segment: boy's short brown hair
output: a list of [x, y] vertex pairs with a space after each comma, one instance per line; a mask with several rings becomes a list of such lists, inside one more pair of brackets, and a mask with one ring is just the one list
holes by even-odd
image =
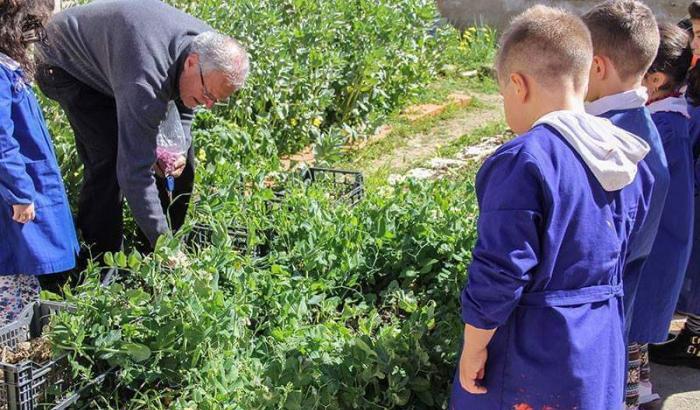
[[581, 17], [590, 30], [595, 54], [605, 56], [609, 58], [623, 81], [635, 77], [644, 75], [655, 58], [659, 44], [659, 33], [657, 23], [652, 10], [647, 6], [639, 1], [633, 0], [615, 0], [598, 4]]
[[502, 35], [496, 61], [496, 65], [499, 81], [504, 81], [511, 72], [520, 72], [531, 76], [544, 85], [559, 85], [562, 79], [572, 79], [577, 90], [587, 84], [592, 58], [592, 45], [589, 31], [579, 17], [564, 10], [540, 5], [530, 8], [513, 19], [509, 27]]

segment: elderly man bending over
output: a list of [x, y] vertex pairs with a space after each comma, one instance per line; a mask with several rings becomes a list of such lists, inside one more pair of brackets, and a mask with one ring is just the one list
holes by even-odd
[[152, 246], [169, 229], [165, 213], [167, 208], [173, 229], [178, 229], [184, 220], [194, 179], [192, 148], [171, 174], [177, 177], [171, 205], [164, 193], [163, 180], [154, 176], [158, 128], [172, 100], [176, 105], [185, 134], [189, 135], [195, 106], [210, 108], [216, 103], [225, 100], [243, 85], [248, 72], [248, 58], [245, 50], [236, 40], [213, 31], [207, 24], [158, 0], [106, 0], [68, 9], [54, 16], [46, 28], [47, 40], [38, 50], [39, 62], [36, 79], [40, 88], [48, 97], [57, 101], [65, 111], [75, 135], [78, 154], [84, 166], [84, 175], [78, 203], [77, 226], [93, 255], [120, 249], [123, 235], [122, 202], [124, 195], [138, 225]]

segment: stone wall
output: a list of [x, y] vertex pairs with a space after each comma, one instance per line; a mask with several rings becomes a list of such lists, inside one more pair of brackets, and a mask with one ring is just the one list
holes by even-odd
[[[532, 0], [437, 0], [438, 6], [446, 17], [454, 24], [461, 27], [477, 24], [489, 24], [500, 29], [504, 27], [512, 16], [534, 4], [542, 3], [571, 9], [580, 12], [584, 11], [601, 1], [599, 0], [540, 1]], [[668, 20], [675, 22], [685, 17], [690, 0], [675, 1], [667, 0], [645, 1], [656, 12], [658, 20]]]

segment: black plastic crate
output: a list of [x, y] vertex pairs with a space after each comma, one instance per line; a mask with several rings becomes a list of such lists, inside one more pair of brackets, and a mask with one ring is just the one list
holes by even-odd
[[[326, 185], [330, 190], [330, 194], [333, 200], [338, 201], [346, 201], [350, 206], [354, 206], [361, 201], [364, 195], [364, 182], [362, 172], [335, 169], [329, 168], [312, 167], [302, 169], [300, 176], [303, 181], [309, 184], [317, 183]], [[275, 205], [282, 203], [286, 195], [286, 190], [274, 191], [274, 197], [268, 201], [268, 209], [271, 209]]]
[[[195, 224], [186, 237], [185, 241], [187, 245], [194, 247], [210, 246], [213, 242], [214, 229], [209, 226], [201, 224]], [[227, 227], [227, 233], [232, 243], [233, 248], [244, 254], [248, 254], [248, 230], [244, 227]], [[265, 242], [257, 245], [251, 250], [253, 258], [261, 258], [265, 256], [269, 253], [269, 248], [268, 243], [271, 238], [271, 231], [264, 234]]]
[[328, 185], [332, 189], [331, 194], [334, 200], [343, 201], [347, 201], [350, 206], [354, 206], [362, 200], [364, 195], [364, 182], [362, 172], [335, 169], [329, 168], [312, 167], [302, 170], [302, 179], [306, 181]]
[[[0, 382], [0, 409], [15, 410], [26, 410], [49, 409], [56, 410], [68, 408], [79, 400], [82, 389], [75, 388], [60, 370], [67, 367], [67, 357], [64, 353], [41, 364], [28, 359], [16, 364], [9, 364], [0, 362], [3, 378]], [[48, 322], [50, 316], [58, 311], [73, 311], [73, 307], [65, 303], [41, 301], [27, 306], [18, 316], [16, 320], [0, 330], [0, 347], [16, 348], [18, 344], [41, 336], [43, 328]], [[90, 384], [97, 383], [105, 377], [101, 376], [93, 380]], [[58, 398], [49, 402], [49, 396]]]

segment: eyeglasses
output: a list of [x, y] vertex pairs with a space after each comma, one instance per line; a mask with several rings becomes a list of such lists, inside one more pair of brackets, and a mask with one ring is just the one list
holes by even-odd
[[200, 78], [202, 86], [202, 93], [205, 99], [213, 106], [228, 106], [229, 99], [230, 97], [223, 100], [220, 100], [212, 95], [209, 91], [204, 81], [203, 72], [201, 62], [198, 62], [198, 65], [200, 74]]
[[211, 94], [208, 90], [206, 86], [204, 81], [203, 72], [201, 64], [201, 62], [198, 62], [198, 68], [199, 66], [201, 85], [202, 83], [203, 94], [204, 98], [213, 105], [219, 103], [218, 99]]

